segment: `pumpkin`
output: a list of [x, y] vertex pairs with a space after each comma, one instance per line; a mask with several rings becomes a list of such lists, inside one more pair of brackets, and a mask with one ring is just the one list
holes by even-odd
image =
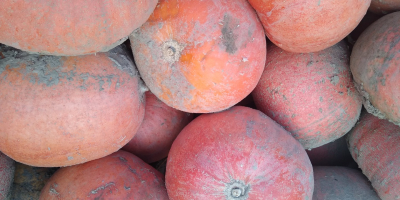
[[108, 155], [120, 149], [133, 138], [143, 119], [145, 98], [140, 79], [132, 60], [121, 46], [107, 53], [101, 53], [93, 55], [65, 57], [32, 55], [18, 50], [6, 48], [0, 51], [5, 56], [0, 61], [0, 151], [17, 161], [28, 165], [40, 167], [50, 167], [67, 166], [82, 163]]
[[192, 113], [205, 113], [221, 111], [234, 105], [246, 97], [255, 87], [261, 75], [266, 60], [266, 43], [263, 28], [254, 11], [246, 0], [211, 0], [207, 1], [197, 0], [161, 0], [148, 21], [130, 35], [132, 49], [138, 69], [144, 81], [152, 93], [169, 106], [182, 111]]
[[372, 0], [283, 0], [249, 0], [250, 4], [254, 7], [264, 27], [266, 34], [271, 41], [284, 50], [297, 53], [307, 53], [320, 51], [334, 45], [346, 37], [358, 24], [366, 13]]
[[246, 107], [235, 106], [225, 111], [201, 115], [188, 124], [181, 132], [173, 144], [167, 159], [166, 178], [166, 186], [170, 200], [218, 200], [222, 199], [231, 200], [299, 199], [311, 199], [314, 185], [312, 167], [305, 151], [300, 144], [286, 131], [279, 125], [260, 111]]
[[374, 189], [382, 200], [389, 200], [398, 199], [400, 196], [400, 173], [397, 172], [400, 170], [400, 146], [398, 145], [400, 142], [400, 127], [393, 124], [386, 120], [380, 119], [366, 112], [364, 112], [356, 126], [350, 132], [347, 137], [348, 147], [353, 158], [357, 162], [363, 173], [371, 182]]
[[41, 192], [39, 200], [78, 199], [126, 199], [149, 200], [168, 200], [167, 192], [165, 188], [163, 175], [152, 167], [137, 157], [130, 153], [120, 150], [108, 156], [82, 164], [68, 167], [60, 168], [48, 181]]
[[400, 126], [400, 103], [399, 99], [400, 91], [398, 86], [400, 85], [400, 75], [398, 72], [400, 69], [400, 11], [382, 17], [367, 28], [360, 36], [352, 50], [350, 68], [354, 78], [355, 84], [360, 93], [363, 97], [363, 102], [364, 106], [368, 112], [380, 118], [388, 120]]
[[368, 179], [358, 170], [348, 168], [344, 167], [332, 166], [318, 166], [313, 168], [314, 174], [314, 187], [313, 200], [326, 200], [330, 199], [345, 200], [381, 200], [373, 189]]
[[155, 95], [149, 91], [145, 93], [146, 99], [145, 113], [143, 121], [139, 129], [132, 140], [127, 143], [122, 149], [131, 153], [137, 156], [147, 163], [153, 163], [167, 157], [170, 148], [173, 142], [181, 130], [190, 122], [193, 117], [193, 115], [175, 109], [168, 106], [158, 99]]
[[384, 15], [393, 12], [400, 11], [400, 1], [398, 0], [371, 0], [371, 4], [369, 8], [370, 11], [375, 13], [377, 14]]
[[292, 53], [284, 50], [274, 45], [269, 46], [267, 62], [262, 76], [257, 86], [252, 94], [257, 108], [279, 123], [287, 130], [307, 149], [312, 149], [323, 145], [333, 141], [341, 137], [349, 131], [357, 121], [360, 114], [362, 105], [361, 98], [356, 90], [354, 86], [349, 67], [349, 50], [346, 43], [343, 41], [327, 49], [313, 53]]
[[100, 0], [44, 0], [36, 1], [14, 0], [2, 0], [0, 10], [0, 43], [33, 53], [69, 56], [74, 55], [78, 55], [89, 54], [101, 51], [107, 51], [111, 49], [125, 41], [130, 33], [143, 24], [148, 18], [157, 4], [157, 0], [143, 0], [139, 1], [125, 0], [118, 1]]

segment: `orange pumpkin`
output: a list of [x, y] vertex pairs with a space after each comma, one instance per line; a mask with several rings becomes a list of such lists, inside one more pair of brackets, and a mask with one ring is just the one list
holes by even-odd
[[139, 76], [130, 57], [120, 47], [107, 53], [100, 53], [96, 55], [69, 57], [45, 56], [32, 55], [17, 50], [0, 48], [4, 58], [0, 60], [0, 151], [17, 161], [28, 165], [46, 167], [74, 165], [102, 157], [115, 152], [132, 139], [142, 121], [144, 116], [144, 97]]
[[265, 28], [266, 34], [271, 41], [284, 50], [297, 53], [305, 53], [321, 51], [337, 43], [348, 35], [358, 24], [366, 13], [371, 1], [372, 0], [267, 0], [248, 0], [257, 12]]
[[261, 75], [266, 59], [266, 42], [262, 26], [255, 12], [246, 0], [210, 0], [206, 1], [198, 0], [161, 0], [147, 22], [130, 36], [131, 43], [133, 52], [138, 69], [143, 79], [153, 94], [169, 106], [179, 110], [191, 113], [204, 113], [220, 111], [231, 107], [246, 97], [255, 87]]
[[37, 1], [15, 0], [2, 0], [0, 8], [0, 43], [2, 43], [22, 50], [41, 54], [64, 55], [79, 55], [92, 53], [109, 50], [125, 41], [130, 33], [144, 23], [148, 18], [157, 4], [157, 0], [126, 1], [104, 0], [41, 0]]
[[67, 200], [71, 199], [118, 200], [168, 200], [168, 197], [164, 182], [164, 176], [159, 172], [132, 154], [121, 150], [103, 158], [92, 161], [82, 164], [59, 169], [48, 181], [41, 192], [39, 200]]
[[359, 167], [365, 175], [371, 182], [372, 186], [382, 200], [394, 200], [399, 199], [400, 195], [400, 145], [400, 127], [386, 120], [377, 118], [371, 114], [364, 112], [361, 116], [359, 121], [355, 127], [347, 134], [348, 147], [353, 158], [357, 163]]
[[162, 102], [153, 94], [149, 90], [145, 94], [146, 98], [145, 115], [142, 123], [140, 127], [132, 140], [121, 149], [132, 153], [148, 163], [153, 163], [167, 157], [169, 151], [173, 142], [179, 133], [192, 119], [193, 115], [175, 109], [168, 106]]

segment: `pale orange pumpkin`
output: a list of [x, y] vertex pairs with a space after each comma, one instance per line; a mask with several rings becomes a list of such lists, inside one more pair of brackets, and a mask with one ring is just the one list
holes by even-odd
[[144, 117], [144, 97], [139, 76], [130, 57], [125, 55], [122, 49], [115, 49], [107, 53], [100, 53], [96, 55], [69, 57], [46, 56], [30, 55], [24, 52], [10, 49], [0, 50], [4, 58], [0, 60], [0, 151], [17, 161], [29, 165], [43, 167], [66, 166], [82, 163], [108, 155], [118, 150], [132, 139]]
[[109, 50], [125, 41], [130, 33], [144, 23], [153, 11], [157, 3], [157, 0], [140, 0], [142, 1], [122, 0], [118, 1], [112, 0], [37, 0], [33, 1], [19, 0], [2, 0], [0, 8], [0, 43], [2, 43], [22, 50], [40, 54], [63, 55], [79, 55], [92, 53]]

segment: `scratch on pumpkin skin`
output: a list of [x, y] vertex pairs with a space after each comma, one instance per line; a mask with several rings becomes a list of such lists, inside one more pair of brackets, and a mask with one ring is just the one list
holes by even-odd
[[[97, 193], [106, 189], [110, 187], [115, 186], [115, 183], [114, 182], [110, 182], [106, 184], [95, 189], [91, 191], [90, 192], [88, 196], [89, 197], [93, 194], [97, 194]], [[112, 190], [111, 188], [110, 191]]]
[[54, 183], [50, 186], [49, 193], [51, 195], [53, 195], [57, 197], [57, 199], [60, 199], [61, 197], [60, 193], [54, 188], [57, 188], [58, 186], [58, 184]]

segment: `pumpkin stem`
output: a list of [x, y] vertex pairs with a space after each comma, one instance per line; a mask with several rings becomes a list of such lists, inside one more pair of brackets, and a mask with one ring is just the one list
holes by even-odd
[[181, 53], [183, 50], [185, 46], [184, 44], [180, 44], [176, 41], [174, 40], [168, 40], [163, 43], [162, 46], [163, 59], [171, 64], [172, 64], [180, 59]]
[[250, 186], [241, 181], [234, 180], [230, 183], [226, 184], [225, 194], [226, 196], [226, 200], [244, 200], [248, 199], [248, 194], [250, 187]]

